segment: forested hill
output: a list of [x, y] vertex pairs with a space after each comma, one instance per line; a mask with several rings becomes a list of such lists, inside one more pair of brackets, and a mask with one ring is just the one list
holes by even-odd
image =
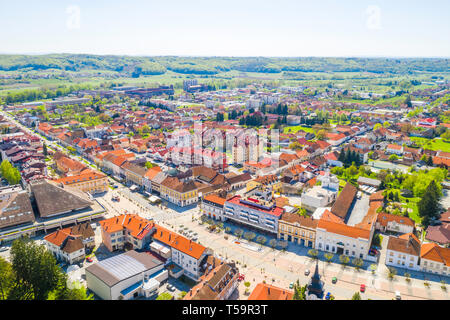
[[50, 54], [48, 55], [0, 55], [0, 70], [7, 71], [24, 71], [53, 69], [71, 71], [96, 70], [105, 70], [128, 73], [137, 76], [141, 74], [148, 75], [164, 74], [168, 70], [184, 74], [215, 74], [221, 72], [234, 70], [244, 72], [278, 73], [284, 71], [313, 72], [364, 72], [402, 74], [412, 74], [418, 72], [450, 72], [450, 59], [440, 58], [316, 58], [312, 57], [298, 58], [252, 57], [177, 57], [173, 56], [153, 57], [106, 56], [79, 54]]

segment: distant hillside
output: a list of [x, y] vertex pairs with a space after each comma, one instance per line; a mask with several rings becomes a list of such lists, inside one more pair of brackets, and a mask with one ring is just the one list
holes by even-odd
[[49, 55], [0, 55], [0, 70], [9, 71], [24, 71], [53, 69], [71, 71], [96, 70], [105, 70], [128, 73], [136, 77], [140, 75], [152, 75], [163, 74], [168, 70], [183, 74], [215, 74], [220, 72], [234, 70], [244, 72], [278, 73], [284, 71], [313, 72], [362, 72], [404, 74], [412, 74], [418, 72], [450, 72], [450, 59], [430, 58], [319, 58], [307, 57], [303, 58], [247, 57], [178, 57], [171, 56], [153, 57], [106, 56], [79, 54], [51, 54]]

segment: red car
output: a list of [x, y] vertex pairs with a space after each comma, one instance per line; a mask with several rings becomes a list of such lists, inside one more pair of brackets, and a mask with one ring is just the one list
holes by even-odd
[[90, 257], [88, 257], [87, 256], [86, 261], [92, 263], [93, 261], [94, 260]]
[[365, 284], [361, 284], [360, 286], [360, 290], [361, 292], [365, 292], [366, 287]]
[[238, 279], [238, 281], [243, 281], [245, 279], [245, 275], [243, 274], [239, 274]]

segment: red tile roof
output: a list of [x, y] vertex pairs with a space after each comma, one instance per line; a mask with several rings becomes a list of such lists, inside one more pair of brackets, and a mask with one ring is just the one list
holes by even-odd
[[156, 231], [152, 238], [165, 244], [198, 260], [202, 256], [206, 249], [207, 248], [182, 236], [169, 230], [158, 225], [155, 225]]
[[292, 300], [294, 292], [290, 290], [284, 289], [267, 284], [263, 283], [259, 283], [252, 292], [248, 298], [248, 300]]

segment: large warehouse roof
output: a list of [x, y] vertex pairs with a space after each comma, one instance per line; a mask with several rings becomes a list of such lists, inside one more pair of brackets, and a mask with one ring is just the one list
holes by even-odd
[[111, 287], [123, 280], [152, 269], [164, 263], [152, 256], [145, 253], [139, 253], [133, 250], [101, 261], [86, 268], [86, 270], [104, 282]]

